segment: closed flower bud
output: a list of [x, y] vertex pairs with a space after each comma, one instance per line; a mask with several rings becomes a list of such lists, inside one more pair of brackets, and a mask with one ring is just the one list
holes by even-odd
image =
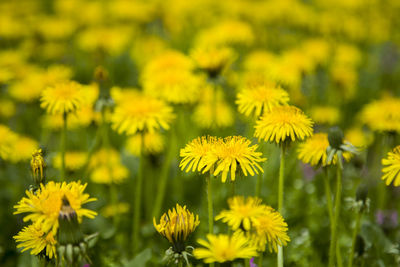
[[331, 147], [337, 150], [340, 150], [343, 143], [344, 136], [343, 132], [339, 127], [335, 126], [335, 127], [330, 128], [328, 135], [328, 140]]

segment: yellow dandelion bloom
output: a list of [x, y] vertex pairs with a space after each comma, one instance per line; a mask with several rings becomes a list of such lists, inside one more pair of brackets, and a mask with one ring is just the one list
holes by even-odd
[[[144, 149], [144, 153], [147, 154], [157, 154], [163, 151], [165, 143], [165, 142], [164, 138], [162, 134], [158, 132], [145, 132], [143, 138], [144, 142], [143, 143]], [[142, 134], [138, 133], [128, 138], [126, 145], [127, 150], [131, 153], [136, 156], [140, 156], [141, 154], [142, 140]]]
[[267, 243], [270, 252], [274, 251], [277, 252], [279, 246], [286, 246], [290, 239], [288, 235], [287, 236], [288, 227], [281, 214], [270, 207], [264, 209], [263, 215], [258, 217], [254, 222], [255, 234], [253, 235], [255, 243], [260, 251], [264, 251]]
[[385, 97], [385, 98], [375, 101], [366, 105], [362, 110], [360, 114], [360, 118], [363, 123], [368, 126], [371, 130], [376, 131], [393, 131], [400, 132], [400, 98], [389, 97]]
[[17, 140], [19, 136], [6, 126], [0, 124], [0, 137], [1, 135], [0, 142], [0, 158], [4, 159], [5, 160], [9, 160], [12, 152], [13, 146]]
[[[12, 100], [6, 99], [0, 99], [0, 117], [7, 118], [9, 118], [13, 116], [16, 112], [16, 108], [15, 104]], [[1, 73], [0, 75], [1, 76]], [[0, 79], [1, 81], [1, 78]]]
[[83, 216], [90, 218], [93, 218], [98, 214], [91, 210], [83, 208], [81, 207], [86, 203], [97, 200], [95, 198], [91, 198], [88, 194], [84, 193], [87, 184], [82, 185], [80, 182], [62, 183], [56, 183], [52, 181], [45, 185], [41, 184], [40, 188], [34, 193], [30, 191], [26, 191], [27, 197], [23, 197], [14, 207], [16, 210], [13, 214], [30, 213], [24, 217], [24, 221], [31, 221], [34, 223], [42, 224], [42, 228], [44, 232], [52, 231], [53, 234], [56, 234], [59, 226], [58, 219], [62, 204], [62, 199], [65, 197], [76, 214], [79, 222], [81, 221]]
[[365, 148], [369, 146], [373, 142], [374, 138], [372, 132], [363, 130], [361, 127], [354, 127], [347, 130], [346, 129], [345, 136], [345, 140], [347, 140], [356, 147], [363, 148]]
[[287, 140], [290, 138], [291, 141], [295, 141], [297, 139], [303, 140], [307, 137], [311, 136], [313, 132], [313, 124], [312, 120], [305, 115], [301, 110], [293, 106], [280, 106], [273, 108], [270, 112], [266, 112], [256, 123], [254, 136], [260, 139], [270, 142], [274, 142], [278, 144]]
[[200, 239], [197, 242], [205, 248], [196, 248], [193, 252], [194, 257], [198, 259], [202, 259], [207, 264], [215, 262], [223, 263], [224, 262], [230, 262], [236, 259], [245, 258], [251, 258], [257, 256], [257, 247], [251, 244], [247, 238], [242, 234], [236, 233], [231, 236], [226, 235], [222, 234], [216, 235], [208, 234], [207, 237], [208, 241]]
[[199, 68], [205, 71], [212, 77], [217, 75], [222, 72], [225, 68], [229, 66], [234, 59], [235, 55], [232, 49], [228, 47], [219, 47], [210, 46], [206, 47], [198, 47], [194, 48], [191, 52], [191, 56], [194, 60]]
[[222, 222], [226, 223], [234, 230], [243, 229], [248, 232], [254, 225], [254, 221], [260, 216], [264, 213], [265, 205], [261, 205], [262, 199], [255, 197], [249, 197], [245, 200], [243, 196], [235, 196], [235, 197], [228, 199], [229, 210], [223, 210], [219, 215], [215, 217], [215, 220], [222, 220]]
[[100, 212], [105, 218], [113, 217], [120, 214], [125, 214], [129, 212], [130, 205], [129, 204], [129, 203], [122, 202], [114, 205], [108, 205], [102, 208], [101, 212]]
[[[86, 162], [87, 158], [87, 154], [86, 152], [76, 151], [69, 151], [65, 153], [65, 165], [66, 169], [73, 171], [76, 171], [83, 167]], [[53, 162], [53, 164], [55, 168], [60, 169], [61, 165], [61, 156], [62, 155], [58, 154], [54, 157]]]
[[57, 242], [52, 232], [46, 233], [42, 228], [41, 224], [36, 223], [23, 228], [17, 235], [13, 237], [18, 243], [17, 248], [23, 248], [22, 251], [23, 252], [30, 249], [32, 255], [37, 255], [41, 253], [45, 254], [45, 255], [51, 259], [57, 257], [56, 248]]
[[249, 116], [253, 113], [256, 118], [263, 114], [263, 112], [269, 112], [273, 107], [277, 106], [286, 105], [289, 101], [289, 97], [288, 93], [279, 86], [271, 84], [260, 84], [256, 85], [251, 85], [244, 88], [237, 94], [237, 99], [235, 103], [238, 105], [238, 111], [244, 115]]
[[175, 70], [190, 71], [194, 69], [194, 62], [190, 58], [183, 54], [177, 51], [172, 50], [165, 51], [158, 56], [152, 59], [145, 67], [143, 71], [143, 79], [150, 79], [156, 74], [162, 73], [166, 70]]
[[225, 100], [224, 92], [220, 88], [216, 89], [210, 86], [203, 89], [202, 94], [201, 100], [194, 110], [192, 117], [198, 126], [202, 128], [224, 127], [228, 127], [234, 124], [234, 111]]
[[180, 150], [180, 156], [182, 159], [179, 165], [182, 171], [186, 169], [186, 172], [193, 171], [193, 172], [200, 171], [204, 168], [205, 164], [204, 159], [206, 155], [210, 152], [213, 146], [217, 141], [216, 137], [211, 136], [203, 137], [199, 137], [193, 140], [187, 144], [184, 148]]
[[70, 113], [76, 111], [81, 105], [83, 98], [81, 90], [82, 86], [76, 82], [71, 81], [67, 82], [59, 83], [51, 87], [49, 87], [43, 91], [41, 99], [41, 107], [46, 109], [48, 113], [53, 114], [57, 114]]
[[125, 133], [129, 135], [132, 135], [140, 131], [146, 131], [153, 132], [161, 128], [165, 129], [169, 129], [170, 123], [175, 118], [171, 107], [167, 105], [164, 101], [145, 95], [138, 91], [133, 91], [131, 98], [127, 99], [116, 105], [114, 112], [111, 116], [111, 120], [112, 128], [119, 133]]
[[337, 107], [329, 106], [316, 106], [311, 109], [310, 114], [310, 115], [314, 122], [322, 124], [333, 125], [337, 124], [339, 122], [341, 115], [339, 110]]
[[382, 165], [384, 165], [384, 168], [382, 169], [383, 175], [381, 179], [386, 181], [386, 185], [390, 185], [393, 181], [393, 186], [400, 186], [400, 146], [396, 146], [392, 151], [388, 153], [386, 158], [382, 159]]
[[23, 161], [28, 161], [31, 157], [33, 152], [37, 149], [39, 145], [37, 141], [29, 137], [23, 136], [18, 136], [18, 138], [11, 145], [11, 150], [9, 156], [9, 160], [14, 163], [15, 163]]
[[[312, 166], [320, 166], [318, 165], [324, 166], [332, 164], [335, 165], [337, 162], [337, 155], [335, 154], [331, 162], [327, 162], [327, 148], [329, 147], [328, 134], [324, 133], [315, 133], [312, 137], [308, 138], [305, 142], [299, 145], [298, 154], [298, 158], [303, 162], [311, 165]], [[353, 155], [349, 152], [345, 151], [343, 153], [343, 157], [347, 162], [351, 159]]]
[[245, 176], [249, 174], [252, 176], [259, 173], [259, 171], [264, 172], [259, 163], [264, 161], [267, 159], [262, 157], [262, 152], [255, 152], [259, 145], [254, 145], [250, 146], [251, 141], [242, 136], [230, 136], [223, 139], [221, 137], [213, 146], [209, 153], [207, 153], [204, 159], [204, 165], [203, 173], [215, 169], [212, 174], [216, 176], [222, 173], [222, 182], [226, 182], [229, 171], [231, 173], [230, 180], [235, 181], [237, 168], [240, 167], [240, 169]]
[[156, 223], [156, 219], [153, 217], [153, 222], [154, 226], [158, 232], [168, 240], [174, 247], [174, 251], [177, 252], [183, 251], [185, 248], [183, 244], [190, 234], [195, 231], [196, 227], [200, 224], [199, 218], [192, 213], [184, 205], [183, 207], [176, 203], [176, 208], [168, 209], [168, 214], [164, 213], [161, 217], [159, 225]]
[[121, 183], [127, 179], [129, 175], [129, 171], [121, 162], [120, 154], [115, 149], [109, 148], [104, 148], [95, 152], [92, 156], [89, 163], [89, 168], [91, 172], [90, 178], [93, 182], [98, 183], [106, 184], [117, 183]]

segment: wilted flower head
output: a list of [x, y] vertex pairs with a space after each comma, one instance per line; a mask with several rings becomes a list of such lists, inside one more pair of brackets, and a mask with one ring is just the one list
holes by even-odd
[[153, 222], [154, 226], [158, 232], [168, 240], [173, 246], [174, 252], [180, 252], [185, 250], [184, 243], [188, 237], [196, 228], [200, 222], [197, 214], [196, 216], [188, 210], [187, 211], [186, 206], [181, 206], [178, 204], [176, 204], [176, 208], [170, 209], [168, 213], [164, 213], [161, 217], [159, 225], [156, 223], [156, 219], [153, 217]]

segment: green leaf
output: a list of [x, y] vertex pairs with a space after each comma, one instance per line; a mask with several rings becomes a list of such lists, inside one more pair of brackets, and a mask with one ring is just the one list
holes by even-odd
[[147, 262], [151, 259], [151, 255], [152, 253], [150, 248], [147, 248], [141, 252], [135, 257], [124, 265], [124, 267], [132, 267], [145, 266]]

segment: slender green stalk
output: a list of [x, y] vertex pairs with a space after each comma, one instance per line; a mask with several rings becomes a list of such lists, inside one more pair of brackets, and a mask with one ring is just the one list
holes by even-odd
[[362, 215], [362, 212], [358, 211], [357, 213], [356, 220], [355, 229], [354, 227], [352, 238], [352, 243], [350, 255], [348, 263], [348, 267], [352, 267], [354, 258], [356, 241], [358, 232], [359, 232], [361, 219]]
[[139, 168], [136, 180], [135, 194], [133, 216], [132, 242], [132, 250], [134, 254], [138, 251], [139, 245], [138, 247], [139, 237], [140, 222], [141, 214], [141, 201], [143, 177], [144, 159], [143, 148], [144, 150], [144, 136], [142, 132], [141, 135], [141, 140], [140, 159]]
[[112, 206], [113, 206], [115, 210], [116, 208], [116, 212], [113, 217], [113, 224], [115, 229], [119, 228], [118, 227], [119, 221], [119, 213], [117, 209], [118, 201], [118, 193], [116, 185], [113, 183], [112, 182], [109, 186], [109, 190], [111, 201]]
[[231, 181], [231, 192], [230, 193], [231, 197], [234, 197], [236, 193], [236, 188], [235, 181]]
[[[213, 223], [214, 219], [213, 214], [213, 206], [212, 187], [212, 181], [213, 175], [210, 171], [210, 174], [208, 178], [207, 179], [207, 191], [208, 209], [208, 215], [209, 233], [212, 234], [213, 234]], [[214, 267], [215, 265], [214, 263], [210, 263], [209, 267]]]
[[331, 233], [332, 231], [332, 227], [334, 218], [333, 213], [333, 207], [331, 195], [331, 189], [329, 179], [328, 168], [326, 167], [324, 167], [325, 177], [324, 176], [324, 181], [326, 197], [328, 213], [329, 215], [330, 225]]
[[340, 244], [337, 240], [336, 245], [336, 255], [337, 263], [337, 267], [343, 267], [343, 261], [342, 259], [340, 247]]
[[256, 266], [261, 267], [262, 267], [263, 263], [263, 252], [260, 252], [260, 254], [258, 260], [258, 265]]
[[64, 182], [65, 180], [65, 162], [66, 144], [67, 126], [67, 114], [65, 111], [63, 114], [63, 127], [61, 133], [61, 181]]
[[156, 196], [155, 203], [152, 214], [153, 217], [157, 218], [160, 216], [163, 202], [164, 200], [165, 193], [171, 162], [174, 156], [174, 149], [176, 145], [176, 135], [172, 132], [174, 132], [171, 128], [170, 134], [170, 138], [171, 142], [169, 144], [168, 150], [166, 154], [161, 171], [160, 178], [158, 184], [157, 192]]
[[[283, 211], [283, 207], [284, 187], [284, 178], [285, 158], [285, 145], [283, 144], [282, 143], [281, 148], [280, 162], [279, 177], [278, 198], [278, 210], [281, 215]], [[279, 267], [283, 267], [283, 250], [282, 246], [278, 246], [277, 262], [277, 266]]]
[[341, 163], [342, 159], [341, 154], [338, 153], [338, 158], [336, 178], [336, 182], [337, 182], [336, 186], [335, 207], [334, 219], [332, 227], [332, 231], [330, 244], [329, 257], [329, 267], [333, 267], [334, 265], [335, 259], [335, 255], [337, 239], [337, 228], [340, 215], [341, 202], [342, 180], [342, 167]]
[[245, 267], [250, 267], [250, 263], [248, 258], [247, 260], [245, 257], [244, 261]]

